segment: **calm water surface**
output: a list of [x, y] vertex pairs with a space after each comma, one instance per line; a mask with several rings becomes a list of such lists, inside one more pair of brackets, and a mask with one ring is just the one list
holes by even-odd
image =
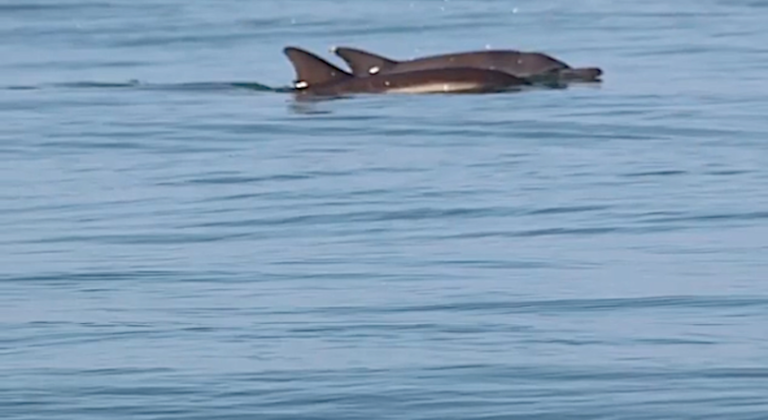
[[[697, 419], [760, 420], [768, 418], [768, 84], [768, 3], [763, 1], [493, 0], [410, 1], [290, 0], [185, 2], [180, 0], [4, 0], [0, 2], [0, 396], [0, 419], [41, 419], [415, 419]], [[334, 45], [352, 45], [396, 58], [490, 47], [545, 51], [576, 66], [599, 66], [606, 72], [602, 85], [498, 95], [383, 96], [305, 104], [263, 87], [287, 87], [295, 76], [281, 49], [288, 44], [307, 48], [339, 64], [327, 50]]]

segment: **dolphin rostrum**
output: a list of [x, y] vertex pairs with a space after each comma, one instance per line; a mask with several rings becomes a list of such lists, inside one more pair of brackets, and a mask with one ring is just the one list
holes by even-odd
[[462, 52], [428, 56], [422, 57], [407, 61], [398, 61], [362, 50], [348, 47], [335, 47], [331, 50], [348, 64], [355, 76], [360, 77], [365, 77], [373, 75], [392, 74], [430, 69], [445, 69], [459, 67], [477, 68], [500, 71], [533, 81], [541, 80], [574, 81], [598, 81], [603, 72], [598, 67], [573, 68], [567, 64], [548, 55], [537, 52], [526, 52], [514, 50], [493, 50]]
[[294, 68], [297, 77], [293, 84], [296, 93], [320, 96], [339, 96], [349, 94], [374, 93], [482, 93], [503, 91], [530, 84], [521, 78], [503, 72], [485, 69], [456, 67], [443, 69], [427, 69], [390, 74], [370, 75], [364, 78], [356, 77], [313, 54], [300, 48], [290, 46], [283, 49]]

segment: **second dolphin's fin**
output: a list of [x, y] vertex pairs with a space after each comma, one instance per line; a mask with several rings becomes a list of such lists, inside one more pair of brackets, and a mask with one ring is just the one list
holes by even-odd
[[337, 55], [345, 61], [349, 66], [353, 74], [357, 77], [364, 77], [376, 74], [385, 69], [396, 66], [398, 62], [394, 60], [365, 51], [357, 49], [344, 47], [338, 47], [331, 50]]

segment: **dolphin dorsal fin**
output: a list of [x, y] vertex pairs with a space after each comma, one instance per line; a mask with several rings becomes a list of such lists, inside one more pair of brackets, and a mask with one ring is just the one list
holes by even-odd
[[396, 66], [398, 62], [394, 60], [365, 51], [357, 49], [344, 47], [333, 48], [333, 52], [345, 61], [349, 66], [355, 76], [360, 77], [369, 76], [377, 73], [383, 70]]
[[345, 80], [353, 77], [352, 75], [317, 56], [305, 50], [294, 47], [285, 47], [284, 52], [293, 65], [296, 75], [296, 79], [293, 85], [298, 89], [303, 89], [315, 85]]

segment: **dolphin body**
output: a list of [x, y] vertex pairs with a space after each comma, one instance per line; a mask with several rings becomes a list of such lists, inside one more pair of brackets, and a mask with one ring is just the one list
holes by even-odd
[[341, 96], [349, 94], [380, 93], [486, 93], [504, 91], [531, 84], [529, 82], [508, 73], [485, 69], [460, 67], [423, 69], [387, 74], [367, 75], [368, 77], [360, 78], [341, 69], [308, 51], [290, 46], [283, 49], [294, 68], [297, 77], [293, 84], [295, 93], [314, 96]]
[[493, 50], [464, 52], [427, 56], [407, 61], [399, 61], [358, 49], [346, 47], [335, 47], [330, 50], [337, 55], [347, 63], [356, 77], [367, 77], [372, 75], [393, 74], [431, 69], [468, 68], [477, 68], [504, 72], [533, 82], [540, 81], [552, 81], [567, 82], [574, 81], [597, 82], [602, 74], [602, 69], [596, 67], [574, 68], [563, 62], [543, 53], [512, 50]]

